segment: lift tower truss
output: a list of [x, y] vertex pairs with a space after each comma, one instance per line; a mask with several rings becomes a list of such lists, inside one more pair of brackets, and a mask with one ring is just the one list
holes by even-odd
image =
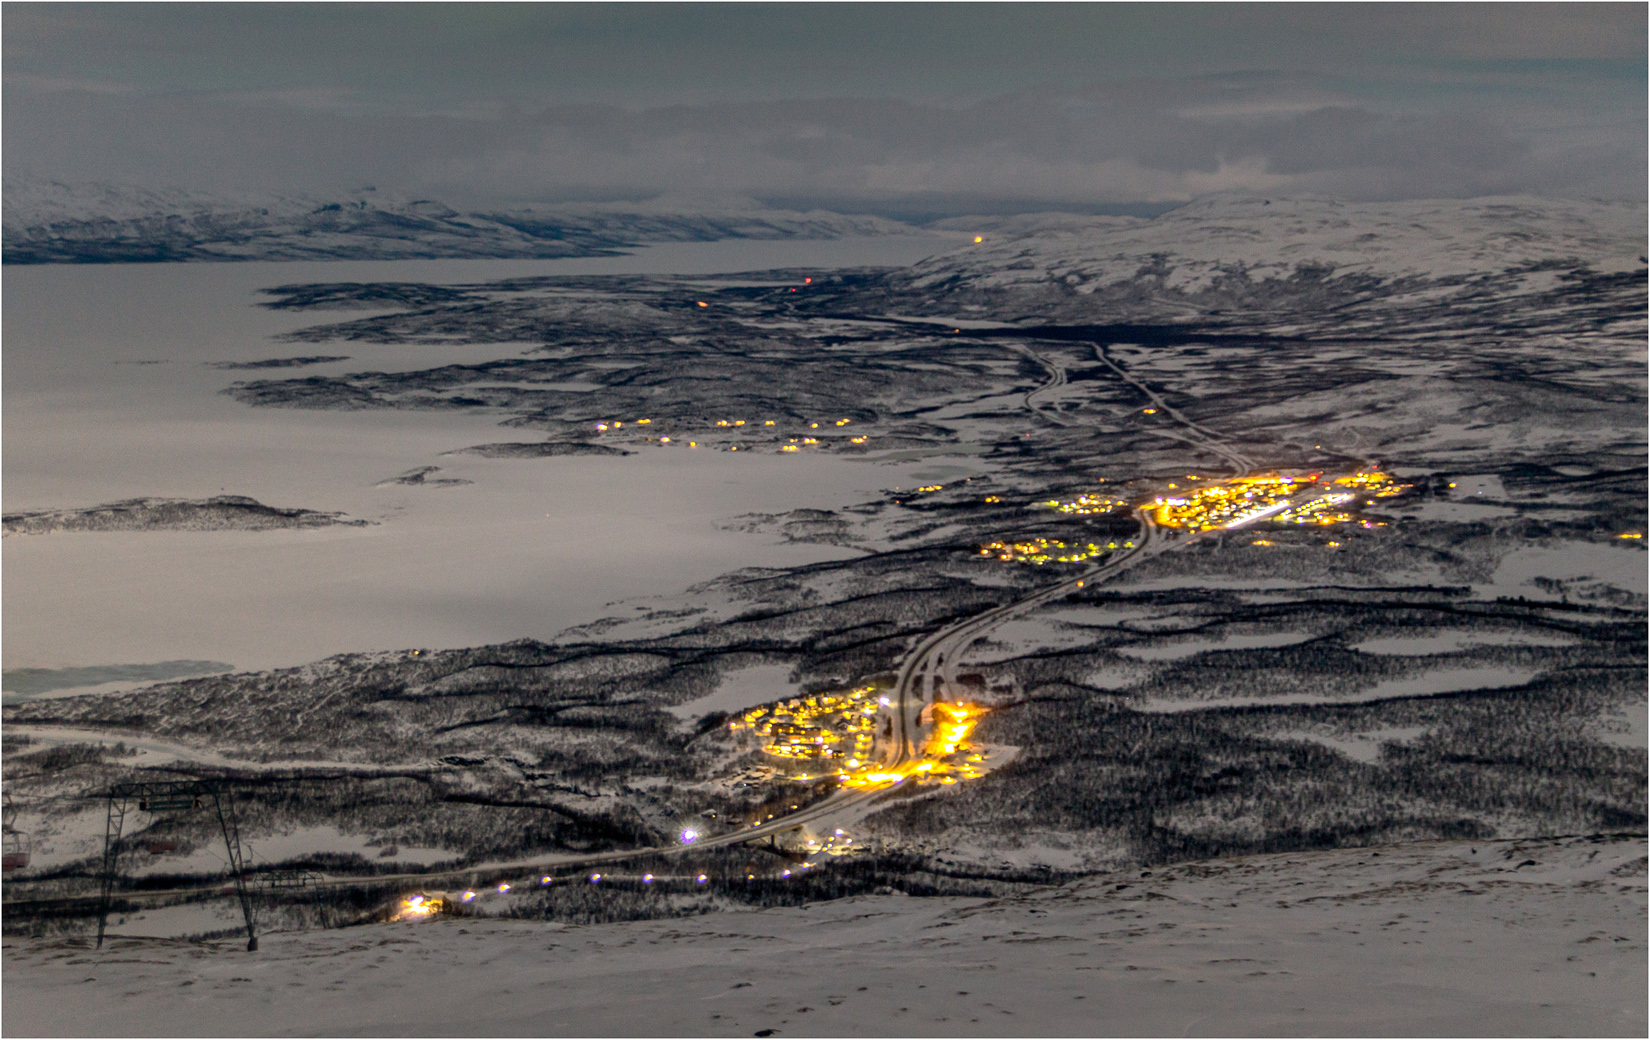
[[255, 951], [258, 945], [246, 867], [239, 836], [232, 788], [214, 779], [124, 783], [111, 786], [106, 795], [106, 829], [103, 855], [101, 896], [99, 904], [97, 943], [102, 944], [116, 880], [121, 840], [127, 813], [135, 811], [152, 814], [184, 814], [210, 808], [215, 812], [228, 854], [230, 875], [243, 912], [248, 938], [248, 951]]

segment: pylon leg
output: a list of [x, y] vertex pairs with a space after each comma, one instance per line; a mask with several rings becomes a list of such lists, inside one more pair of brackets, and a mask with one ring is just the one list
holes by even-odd
[[116, 810], [117, 797], [111, 792], [107, 799], [105, 840], [104, 844], [97, 935], [97, 947], [101, 948], [104, 938], [112, 894], [118, 857], [118, 848], [128, 801], [122, 796], [118, 800], [120, 810]]
[[[218, 788], [214, 785], [211, 791], [228, 852], [236, 892], [243, 910], [248, 938], [248, 952], [255, 952], [258, 948], [253, 910], [246, 880], [246, 875], [234, 812], [233, 796], [231, 791], [224, 791], [221, 799]], [[229, 800], [229, 813], [225, 813], [223, 799]]]

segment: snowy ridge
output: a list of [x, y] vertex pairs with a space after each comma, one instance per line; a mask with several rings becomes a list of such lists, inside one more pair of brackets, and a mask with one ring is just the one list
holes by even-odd
[[1350, 204], [1319, 198], [1278, 199], [1225, 195], [1200, 200], [1152, 219], [1035, 214], [991, 220], [950, 220], [938, 225], [945, 230], [975, 230], [985, 241], [915, 265], [910, 290], [1047, 291], [1075, 297], [1133, 295], [1136, 307], [1147, 301], [1204, 307], [1240, 305], [1265, 283], [1295, 283], [1289, 295], [1308, 284], [1356, 283], [1358, 292], [1427, 293], [1485, 275], [1517, 272], [1519, 284], [1498, 286], [1498, 290], [1539, 291], [1549, 288], [1562, 269], [1611, 276], [1645, 269], [1647, 208], [1642, 204], [1549, 200], [1524, 196]]
[[3, 207], [3, 262], [16, 264], [316, 259], [541, 258], [600, 255], [645, 243], [731, 239], [819, 239], [903, 233], [911, 229], [894, 221], [816, 211], [807, 213], [768, 209], [741, 200], [707, 203], [666, 200], [620, 204], [587, 204], [462, 213], [436, 200], [403, 198], [366, 189], [336, 197], [266, 194], [234, 197], [182, 190], [152, 190], [97, 183], [67, 183], [17, 179], [6, 182]]

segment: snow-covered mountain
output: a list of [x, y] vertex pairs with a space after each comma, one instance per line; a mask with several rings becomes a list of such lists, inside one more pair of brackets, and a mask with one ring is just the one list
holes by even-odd
[[435, 200], [400, 198], [366, 190], [335, 197], [285, 195], [229, 196], [179, 190], [148, 190], [113, 185], [13, 179], [4, 184], [2, 258], [7, 264], [315, 259], [542, 258], [597, 255], [645, 243], [745, 239], [825, 238], [903, 233], [908, 226], [880, 218], [766, 209], [754, 204], [697, 205], [662, 202], [572, 205], [463, 213]]
[[1469, 296], [1540, 294], [1577, 279], [1642, 278], [1646, 264], [1646, 206], [1639, 204], [1510, 197], [1347, 204], [1330, 200], [1215, 196], [1150, 219], [1039, 214], [991, 219], [961, 218], [940, 223], [940, 229], [975, 232], [983, 241], [914, 266], [905, 282], [907, 305], [925, 309], [945, 304], [1008, 318], [1020, 313], [1076, 320], [1171, 320], [1197, 315], [1281, 317], [1293, 312], [1320, 320], [1338, 308], [1381, 300], [1382, 308]]

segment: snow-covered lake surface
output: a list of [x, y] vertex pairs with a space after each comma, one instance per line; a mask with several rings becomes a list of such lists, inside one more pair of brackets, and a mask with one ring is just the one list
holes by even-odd
[[[1645, 842], [1641, 836], [1431, 844], [1234, 858], [1101, 876], [997, 899], [870, 896], [763, 911], [585, 926], [489, 919], [443, 920], [263, 936], [255, 954], [234, 938], [208, 944], [116, 937], [99, 952], [85, 940], [6, 940], [3, 1027], [7, 1035], [456, 1035], [675, 1036], [1645, 1035]], [[127, 918], [110, 929], [117, 937], [236, 927], [227, 902]]]
[[[691, 274], [805, 265], [904, 264], [953, 246], [949, 239], [909, 236], [858, 240], [673, 244], [622, 257], [551, 261], [448, 261], [40, 266], [5, 270], [4, 402], [5, 511], [84, 507], [140, 496], [196, 498], [238, 493], [273, 506], [343, 512], [373, 525], [305, 530], [78, 533], [6, 537], [3, 548], [6, 669], [126, 666], [191, 658], [253, 669], [295, 665], [347, 650], [476, 645], [524, 637], [542, 638], [610, 613], [615, 601], [671, 593], [743, 566], [792, 565], [844, 555], [843, 550], [718, 529], [714, 521], [734, 514], [834, 506], [882, 487], [913, 483], [903, 464], [875, 465], [838, 458], [695, 452], [662, 447], [630, 456], [499, 459], [442, 454], [474, 444], [521, 438], [494, 414], [312, 411], [247, 407], [218, 392], [248, 374], [208, 366], [300, 354], [348, 354], [352, 360], [304, 368], [303, 374], [405, 369], [504, 357], [506, 347], [277, 343], [271, 337], [330, 318], [328, 313], [271, 311], [256, 306], [262, 287], [318, 281], [470, 281], [543, 275], [659, 272]], [[375, 486], [424, 465], [470, 485]]]

